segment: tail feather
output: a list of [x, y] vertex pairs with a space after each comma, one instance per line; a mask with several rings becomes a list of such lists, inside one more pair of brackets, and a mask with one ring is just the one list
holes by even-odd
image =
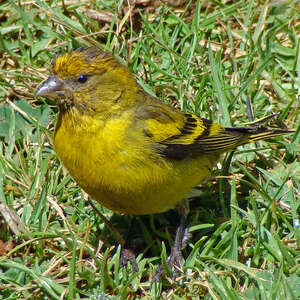
[[225, 128], [225, 130], [229, 133], [235, 135], [242, 136], [245, 138], [241, 139], [241, 144], [243, 144], [260, 140], [267, 139], [272, 137], [279, 136], [286, 134], [292, 133], [295, 131], [291, 130], [273, 129], [264, 128], [250, 127], [236, 127], [234, 128]]
[[182, 141], [161, 143], [164, 147], [160, 153], [164, 156], [173, 159], [183, 159], [187, 157], [196, 157], [206, 153], [211, 154], [217, 154], [232, 150], [239, 146], [252, 142], [295, 132], [292, 130], [272, 129], [260, 127], [244, 127], [224, 128], [219, 126], [217, 131], [210, 131], [202, 133], [190, 143], [182, 143]]

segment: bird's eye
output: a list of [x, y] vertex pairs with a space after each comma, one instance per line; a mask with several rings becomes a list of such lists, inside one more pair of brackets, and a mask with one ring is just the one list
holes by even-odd
[[87, 75], [80, 75], [78, 79], [78, 82], [81, 83], [85, 83], [87, 81], [88, 77]]

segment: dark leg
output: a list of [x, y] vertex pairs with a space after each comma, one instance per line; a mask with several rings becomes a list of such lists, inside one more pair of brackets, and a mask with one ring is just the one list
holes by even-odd
[[134, 225], [136, 222], [136, 218], [134, 215], [131, 220], [129, 228], [125, 242], [122, 246], [122, 248], [120, 258], [120, 265], [125, 267], [127, 271], [127, 266], [128, 262], [130, 263], [134, 272], [138, 272], [139, 271], [138, 266], [136, 262], [136, 258], [134, 253], [130, 248], [130, 243], [129, 243], [131, 235], [131, 232], [134, 227]]
[[[186, 218], [189, 212], [189, 208], [188, 201], [184, 201], [178, 208], [178, 212], [180, 216], [180, 223], [177, 229], [173, 245], [171, 249], [171, 252], [167, 259], [167, 263], [173, 271], [172, 279], [174, 280], [177, 276], [181, 266], [180, 262], [182, 257], [182, 250], [186, 247], [187, 243], [190, 238], [190, 234], [186, 225]], [[160, 278], [164, 275], [165, 271], [164, 266], [160, 265], [152, 279], [151, 286], [154, 282], [158, 282]]]
[[[115, 237], [117, 241], [121, 246], [122, 247], [120, 260], [120, 264], [121, 266], [125, 266], [127, 270], [127, 264], [129, 261], [132, 266], [134, 272], [138, 272], [138, 266], [136, 262], [135, 253], [134, 255], [133, 251], [128, 248], [127, 247], [127, 243], [128, 239], [125, 241], [119, 232], [113, 225], [97, 208], [93, 203], [90, 198], [88, 196], [87, 200], [92, 207], [100, 217], [107, 227], [108, 227]], [[130, 227], [131, 229], [132, 227], [132, 221]]]

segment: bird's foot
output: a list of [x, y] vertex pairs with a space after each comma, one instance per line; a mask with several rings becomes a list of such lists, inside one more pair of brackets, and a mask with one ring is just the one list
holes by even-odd
[[162, 264], [159, 266], [155, 274], [152, 279], [151, 284], [158, 282], [165, 275], [166, 271], [166, 267], [169, 268], [172, 275], [172, 280], [175, 281], [178, 276], [180, 272], [182, 272], [181, 264], [182, 256], [182, 251], [186, 246], [188, 242], [191, 238], [191, 234], [188, 232], [188, 228], [185, 228], [182, 233], [180, 226], [177, 230], [175, 240], [173, 245], [171, 249], [171, 252], [166, 261], [167, 263], [167, 267]]
[[128, 263], [128, 261], [131, 265], [134, 272], [138, 272], [139, 270], [136, 260], [136, 259], [135, 255], [133, 251], [127, 248], [122, 248], [120, 256], [120, 265], [121, 267], [125, 267], [127, 272]]

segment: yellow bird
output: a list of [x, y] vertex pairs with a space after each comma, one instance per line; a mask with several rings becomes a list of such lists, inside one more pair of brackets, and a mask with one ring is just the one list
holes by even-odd
[[131, 72], [111, 55], [103, 52], [94, 46], [87, 48], [80, 48], [56, 57], [52, 64], [50, 77], [38, 88], [36, 95], [56, 99], [59, 107], [59, 113], [54, 136], [54, 148], [61, 161], [84, 191], [101, 204], [115, 212], [133, 215], [140, 215], [164, 212], [175, 207], [183, 201], [190, 189], [206, 180], [211, 175], [212, 169], [221, 154], [243, 144], [284, 134], [290, 132], [285, 130], [250, 127], [225, 128], [217, 123], [173, 108], [146, 93], [138, 84]]

